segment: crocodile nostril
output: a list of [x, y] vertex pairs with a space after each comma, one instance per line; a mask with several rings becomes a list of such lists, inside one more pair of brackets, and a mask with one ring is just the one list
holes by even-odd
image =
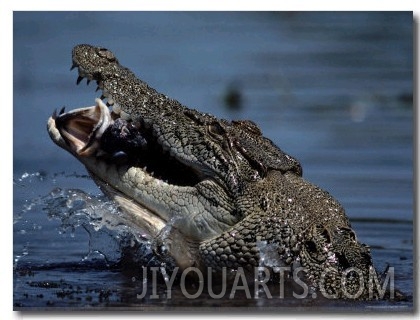
[[99, 48], [98, 55], [101, 57], [105, 58], [110, 61], [112, 62], [116, 60], [116, 59], [113, 53], [107, 49], [105, 48]]

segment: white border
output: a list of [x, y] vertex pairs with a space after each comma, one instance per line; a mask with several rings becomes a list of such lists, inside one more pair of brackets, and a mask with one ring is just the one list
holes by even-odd
[[288, 11], [355, 11], [359, 10], [368, 11], [410, 11], [415, 10], [418, 5], [415, 0], [383, 0], [379, 1], [365, 0], [354, 0], [346, 2], [338, 1], [316, 0], [283, 1], [263, 0], [223, 1], [205, 0], [192, 2], [184, 0], [173, 1], [163, 0], [146, 1], [142, 0], [135, 1], [125, 0], [114, 1], [94, 0], [86, 1], [74, 0], [70, 2], [64, 2], [41, 0], [31, 2], [20, 0], [8, 1], [10, 0], [3, 0], [1, 6], [3, 10], [5, 6], [6, 11], [20, 10], [29, 11], [64, 11], [86, 10], [89, 11], [103, 11], [116, 10], [114, 11], [134, 10], [157, 11], [155, 10], [168, 11], [175, 10], [179, 11], [190, 10], [188, 11], [202, 10], [265, 11], [263, 10], [273, 11], [277, 10]]
[[[55, 1], [39, 0], [30, 2], [21, 0], [1, 0], [0, 5], [0, 28], [1, 32], [0, 67], [2, 74], [1, 88], [2, 98], [2, 122], [0, 126], [0, 137], [2, 137], [2, 155], [6, 154], [2, 159], [0, 167], [2, 202], [2, 231], [0, 232], [2, 247], [7, 249], [1, 251], [3, 259], [0, 275], [0, 283], [8, 285], [0, 291], [1, 297], [1, 315], [6, 319], [60, 319], [64, 317], [68, 319], [87, 319], [100, 317], [113, 318], [152, 318], [153, 316], [144, 314], [110, 313], [106, 314], [72, 313], [58, 315], [34, 314], [24, 314], [12, 311], [13, 301], [12, 263], [13, 251], [13, 222], [12, 211], [13, 188], [12, 184], [13, 174], [13, 158], [12, 154], [13, 132], [13, 105], [12, 101], [13, 93], [13, 69], [12, 65], [13, 57], [13, 11], [63, 11], [67, 10], [106, 11], [113, 10], [118, 11], [131, 10], [158, 11], [210, 10], [273, 11], [357, 11], [414, 11], [414, 15], [418, 18], [419, 6], [419, 1], [400, 0], [396, 1], [384, 0], [377, 1], [355, 0], [346, 2], [319, 0], [275, 1], [271, 0], [245, 1], [192, 1], [136, 1], [120, 0], [116, 1], [98, 0], [81, 1], [77, 0], [67, 1]], [[418, 39], [414, 42], [417, 47], [416, 51], [418, 54]], [[173, 318], [175, 314], [171, 313], [167, 315]], [[197, 315], [183, 315], [183, 317], [188, 316], [196, 317]], [[414, 88], [416, 97], [418, 88]], [[395, 316], [391, 312], [389, 316]], [[418, 175], [415, 179], [417, 184]], [[417, 274], [417, 285], [419, 279]]]

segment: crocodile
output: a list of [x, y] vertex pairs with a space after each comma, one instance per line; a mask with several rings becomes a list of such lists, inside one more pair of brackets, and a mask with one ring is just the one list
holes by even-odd
[[[96, 82], [102, 94], [93, 105], [66, 112], [64, 108], [53, 113], [47, 124], [49, 135], [56, 144], [69, 152], [82, 162], [93, 179], [103, 192], [120, 206], [124, 213], [136, 226], [158, 241], [156, 253], [170, 257], [182, 271], [193, 266], [205, 271], [210, 269], [249, 270], [258, 267], [303, 267], [306, 273], [305, 281], [316, 290], [323, 290], [328, 297], [340, 298], [353, 297], [365, 299], [378, 297], [378, 293], [372, 293], [372, 274], [376, 280], [380, 276], [374, 268], [369, 247], [358, 240], [342, 205], [327, 192], [304, 179], [299, 161], [281, 150], [269, 139], [265, 137], [254, 122], [247, 120], [227, 121], [187, 107], [157, 91], [135, 76], [133, 72], [121, 65], [115, 55], [106, 48], [82, 44], [74, 47], [72, 54], [73, 67], [78, 69], [77, 85], [84, 79]], [[268, 251], [270, 258], [263, 261]]]

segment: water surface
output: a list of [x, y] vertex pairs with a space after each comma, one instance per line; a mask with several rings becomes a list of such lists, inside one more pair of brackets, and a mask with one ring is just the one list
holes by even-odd
[[[266, 310], [388, 310], [403, 311], [412, 309], [413, 281], [413, 68], [412, 44], [413, 18], [411, 13], [174, 13], [14, 12], [14, 106], [13, 110], [14, 190], [14, 304], [16, 309], [97, 308], [117, 308], [141, 310], [171, 309], [248, 308]], [[46, 131], [46, 120], [55, 109], [65, 105], [70, 108], [91, 105], [96, 97], [93, 86], [75, 85], [77, 74], [70, 71], [72, 47], [80, 42], [109, 47], [120, 61], [153, 87], [186, 105], [228, 119], [252, 119], [280, 148], [301, 161], [305, 178], [328, 191], [342, 203], [360, 240], [370, 245], [376, 267], [381, 271], [390, 266], [395, 267], [395, 286], [409, 298], [405, 301], [353, 302], [286, 299], [247, 299], [238, 295], [235, 299], [211, 300], [204, 294], [196, 299], [187, 299], [178, 291], [169, 299], [136, 299], [143, 286], [136, 272], [128, 271], [119, 263], [131, 232], [124, 226], [117, 226], [111, 231], [99, 220], [116, 209], [101, 194], [78, 161], [52, 143]], [[238, 108], [230, 108], [224, 101], [232, 90], [239, 92], [242, 102]], [[148, 239], [136, 234], [146, 246], [135, 250], [151, 264], [158, 263], [148, 253]], [[158, 294], [164, 297], [165, 287], [160, 286]]]

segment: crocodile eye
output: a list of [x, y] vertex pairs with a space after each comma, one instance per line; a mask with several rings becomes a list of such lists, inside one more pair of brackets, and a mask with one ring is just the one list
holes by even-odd
[[253, 121], [249, 120], [234, 120], [231, 122], [235, 125], [239, 126], [243, 129], [249, 132], [258, 136], [262, 136], [262, 133], [259, 127]]
[[330, 234], [327, 229], [323, 229], [323, 232], [322, 230], [321, 234], [325, 239], [327, 243], [331, 243], [331, 238]]
[[223, 136], [226, 132], [222, 126], [217, 122], [213, 122], [212, 124], [208, 125], [208, 131], [211, 136], [219, 140], [221, 140], [221, 136]]
[[325, 242], [326, 243], [328, 244], [331, 243], [331, 237], [330, 233], [328, 229], [322, 225], [316, 225], [315, 228], [315, 233], [321, 236]]
[[339, 232], [344, 235], [348, 235], [351, 239], [352, 240], [356, 241], [356, 235], [354, 231], [350, 228], [346, 227], [341, 227], [340, 229], [339, 227]]

